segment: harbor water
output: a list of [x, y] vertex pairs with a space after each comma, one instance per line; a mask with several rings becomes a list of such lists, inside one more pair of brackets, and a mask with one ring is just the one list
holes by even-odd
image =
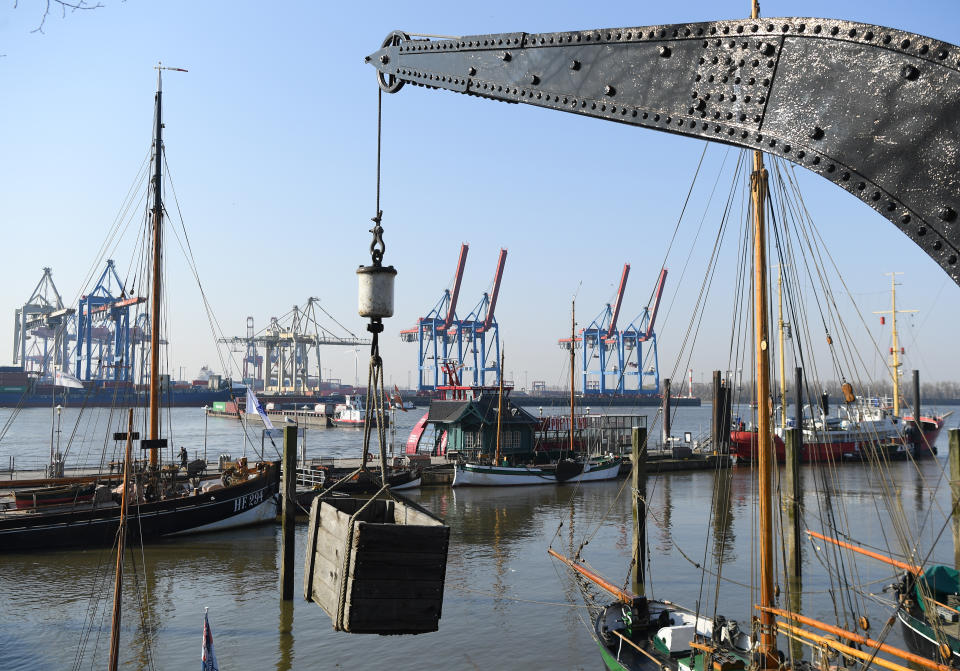
[[[478, 489], [423, 488], [409, 496], [447, 521], [451, 530], [443, 612], [438, 632], [414, 636], [385, 637], [334, 632], [329, 618], [317, 605], [303, 601], [301, 590], [306, 523], [297, 524], [297, 593], [292, 603], [279, 601], [280, 527], [272, 525], [183, 538], [145, 546], [128, 554], [120, 646], [122, 668], [191, 669], [199, 663], [204, 607], [208, 609], [220, 669], [602, 669], [580, 585], [568, 570], [546, 554], [549, 546], [568, 556], [580, 551], [598, 573], [629, 587], [631, 524], [629, 479], [576, 485]], [[713, 613], [714, 609], [748, 628], [754, 600], [749, 588], [756, 552], [755, 475], [748, 467], [727, 470], [672, 473], [650, 478], [648, 539], [652, 595]], [[0, 670], [102, 668], [107, 661], [114, 557], [110, 549], [0, 556]], [[930, 561], [952, 564], [945, 428], [938, 442], [939, 456], [917, 463], [905, 461], [890, 464], [891, 488], [868, 465], [802, 465], [806, 528], [821, 530], [827, 517], [857, 540], [884, 549], [890, 540], [889, 501], [899, 502], [923, 554], [930, 552]], [[868, 596], [855, 595], [841, 582], [823, 545], [803, 540], [802, 613], [835, 622], [834, 603], [862, 604], [873, 623], [876, 638], [891, 611], [882, 588], [896, 577], [887, 566], [865, 558], [846, 573]], [[205, 418], [202, 409], [179, 409], [170, 414], [171, 450], [187, 447], [190, 457], [203, 456], [204, 434], [209, 461], [222, 454], [253, 456], [260, 443], [259, 425], [251, 422], [245, 448], [238, 420]], [[116, 458], [105, 427], [119, 423], [121, 414], [92, 408], [77, 422], [77, 410], [65, 409], [53, 434], [63, 450], [77, 426], [67, 461], [107, 462]], [[23, 409], [0, 441], [0, 466], [46, 462], [51, 446], [51, 410]], [[316, 429], [307, 431], [307, 457], [360, 456], [362, 431], [347, 429]], [[677, 408], [672, 433], [698, 435], [710, 428], [710, 406]], [[397, 413], [397, 441], [400, 446], [424, 409]], [[615, 414], [655, 415], [654, 408], [615, 408]], [[900, 644], [899, 629], [892, 629], [885, 640]], [[13, 410], [2, 409], [0, 426], [4, 426]], [[597, 604], [611, 600], [594, 589]], [[947, 428], [956, 426], [959, 412], [947, 420]], [[267, 441], [267, 458], [278, 457]], [[724, 558], [718, 584], [717, 558]]]

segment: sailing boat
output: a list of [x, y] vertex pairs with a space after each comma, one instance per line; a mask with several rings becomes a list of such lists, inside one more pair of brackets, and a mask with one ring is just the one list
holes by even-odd
[[[935, 444], [946, 418], [952, 413], [923, 415], [919, 407], [919, 387], [914, 390], [916, 407], [913, 414], [903, 414], [902, 419], [905, 425], [914, 429], [913, 439], [915, 456], [925, 456], [937, 453]], [[876, 311], [875, 314], [881, 314], [881, 325], [885, 320], [885, 315], [891, 315], [891, 325], [890, 369], [893, 388], [892, 413], [894, 418], [901, 418], [900, 405], [900, 369], [902, 365], [899, 357], [904, 353], [898, 342], [897, 314], [916, 312], [916, 310], [908, 310], [898, 309], [896, 303], [896, 275], [902, 273], [892, 272], [887, 274], [891, 276], [891, 309], [887, 311]], [[915, 420], [914, 414], [920, 413], [919, 421]], [[919, 435], [915, 432], [919, 428]]]
[[[160, 378], [162, 243], [164, 212], [162, 198], [163, 143], [162, 138], [162, 69], [175, 69], [158, 66], [158, 81], [155, 99], [152, 178], [153, 206], [149, 212], [151, 241], [151, 346], [148, 438], [139, 442], [149, 453], [148, 465], [135, 475], [137, 498], [129, 504], [130, 514], [136, 521], [136, 534], [145, 541], [183, 534], [217, 530], [266, 522], [275, 519], [280, 470], [278, 461], [249, 466], [243, 458], [220, 479], [194, 483], [190, 490], [177, 481], [175, 475], [161, 469], [159, 454], [168, 442], [160, 433]], [[81, 547], [111, 546], [117, 536], [123, 508], [104, 484], [91, 503], [8, 512], [0, 515], [0, 552], [16, 552]], [[125, 434], [114, 433], [114, 441], [121, 441]]]
[[[631, 669], [713, 669], [720, 671], [749, 668], [759, 670], [783, 669], [785, 662], [776, 645], [779, 632], [819, 653], [831, 652], [891, 669], [902, 670], [906, 667], [875, 657], [878, 649], [929, 668], [938, 666], [919, 657], [846, 630], [777, 607], [774, 587], [773, 508], [773, 466], [776, 458], [771, 413], [766, 410], [771, 391], [769, 366], [766, 213], [769, 180], [761, 151], [754, 151], [751, 190], [753, 225], [753, 324], [757, 417], [756, 446], [759, 543], [759, 602], [755, 607], [759, 612], [749, 634], [741, 630], [738, 624], [720, 616], [709, 618], [670, 602], [645, 598], [644, 589], [646, 488], [640, 471], [646, 455], [645, 436], [634, 435], [634, 476], [636, 529], [633, 591], [620, 588], [589, 570], [578, 558], [565, 558], [551, 548], [548, 552], [617, 599], [600, 610], [592, 631], [607, 669], [619, 671]], [[799, 627], [801, 623], [841, 637], [832, 638]], [[752, 2], [752, 18], [756, 19], [760, 11], [756, 0]], [[869, 646], [872, 650], [860, 649], [858, 645]]]

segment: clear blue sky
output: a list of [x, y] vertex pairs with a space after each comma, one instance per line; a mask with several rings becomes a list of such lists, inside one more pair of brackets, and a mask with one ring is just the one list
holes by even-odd
[[[672, 3], [488, 2], [285, 3], [105, 1], [99, 10], [48, 16], [43, 34], [31, 32], [41, 20], [43, 1], [25, 0], [0, 11], [0, 223], [3, 233], [0, 284], [0, 363], [9, 362], [14, 308], [28, 297], [44, 266], [52, 266], [61, 293], [73, 300], [149, 146], [156, 61], [191, 70], [165, 75], [165, 144], [180, 203], [210, 300], [224, 329], [240, 336], [250, 314], [260, 326], [312, 295], [357, 333], [355, 267], [368, 261], [369, 219], [374, 213], [376, 90], [374, 73], [363, 61], [392, 29], [453, 35], [631, 26], [744, 17], [750, 9], [747, 0]], [[633, 265], [623, 313], [628, 319], [640, 311], [652, 288], [703, 144], [697, 141], [560, 113], [410, 87], [384, 99], [383, 196], [386, 260], [398, 268], [396, 317], [388, 321], [383, 349], [387, 378], [403, 386], [415, 364], [415, 346], [401, 344], [396, 334], [433, 306], [451, 279], [461, 241], [471, 245], [459, 312], [464, 317], [491, 282], [499, 247], [510, 249], [497, 316], [507, 349], [507, 372], [521, 387], [525, 380], [561, 381], [566, 358], [555, 342], [569, 332], [569, 301], [579, 285], [578, 312], [581, 324], [594, 317], [613, 296], [624, 261]], [[886, 270], [904, 271], [899, 304], [922, 311], [904, 324], [909, 368], [919, 367], [925, 380], [958, 379], [960, 363], [955, 351], [960, 291], [929, 258], [889, 223], [857, 200], [812, 174], [803, 178], [804, 197], [863, 311], [888, 307]], [[881, 0], [837, 2], [768, 0], [760, 5], [764, 16], [817, 16], [880, 23], [960, 44], [960, 3]], [[172, 363], [193, 372], [217, 359], [200, 303], [176, 250], [170, 254]], [[702, 198], [667, 262], [672, 274], [659, 327], [662, 371], [671, 370], [698, 288], [706, 247], [698, 246], [683, 284], [677, 284], [703, 204]], [[727, 365], [735, 239], [730, 239], [693, 363], [697, 376]], [[323, 365], [345, 381], [354, 379], [354, 353], [331, 348]], [[702, 184], [712, 183], [727, 148], [710, 147]], [[874, 337], [889, 337], [870, 316]], [[860, 346], [872, 362], [863, 330]]]

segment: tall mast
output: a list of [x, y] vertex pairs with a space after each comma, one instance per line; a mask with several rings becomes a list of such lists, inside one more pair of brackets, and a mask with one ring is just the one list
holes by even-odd
[[575, 299], [573, 298], [571, 312], [571, 336], [570, 359], [570, 416], [569, 447], [572, 458], [574, 449], [574, 421], [575, 399], [575, 378], [574, 374], [575, 356]]
[[122, 589], [123, 583], [123, 566], [127, 520], [128, 496], [128, 478], [130, 470], [131, 450], [133, 435], [133, 408], [128, 410], [128, 424], [126, 436], [126, 447], [123, 465], [123, 475], [119, 526], [117, 538], [117, 553], [115, 575], [115, 584], [108, 665], [109, 671], [116, 671], [118, 667], [119, 655], [119, 636], [121, 620]]
[[780, 419], [782, 432], [786, 430], [786, 418], [787, 414], [786, 393], [785, 368], [784, 335], [783, 306], [782, 295], [782, 262], [778, 267], [777, 289], [778, 301], [778, 315], [779, 345], [778, 349], [779, 357], [779, 366], [781, 415]]
[[900, 272], [884, 273], [891, 277], [891, 311], [875, 311], [874, 314], [891, 314], [891, 319], [892, 333], [891, 372], [893, 388], [893, 413], [895, 417], [900, 417], [900, 368], [902, 364], [899, 358], [900, 354], [896, 321], [897, 313], [904, 313], [917, 312], [917, 310], [898, 310], [896, 306], [896, 301], [895, 288], [896, 284], [895, 279], [896, 275], [904, 274]]
[[502, 411], [503, 389], [503, 376], [505, 356], [505, 346], [501, 351], [500, 369], [498, 377], [498, 402], [497, 425], [495, 455], [494, 466], [500, 466], [501, 450], [501, 423]]
[[[154, 200], [152, 222], [152, 262], [151, 315], [151, 355], [150, 376], [149, 437], [151, 441], [159, 440], [159, 413], [160, 391], [159, 371], [160, 363], [159, 358], [161, 325], [160, 321], [161, 293], [161, 239], [163, 218], [162, 211], [162, 78], [162, 74], [158, 67], [158, 81], [155, 99], [154, 174], [153, 178]], [[151, 447], [149, 453], [149, 466], [154, 469], [158, 466], [159, 452], [156, 447]]]
[[[760, 605], [767, 608], [774, 607], [772, 503], [771, 434], [771, 415], [768, 406], [770, 395], [767, 302], [765, 211], [768, 174], [764, 166], [762, 151], [754, 151], [751, 187], [754, 215], [754, 315], [758, 433], [758, 481], [760, 553]], [[760, 611], [760, 669], [773, 669], [779, 667], [776, 652], [775, 616], [768, 611]], [[751, 19], [759, 18], [759, 0], [752, 0]]]
[[[895, 280], [896, 272], [891, 272], [891, 307], [892, 329], [892, 356], [891, 369], [893, 381], [893, 411], [895, 417], [899, 417], [900, 413], [899, 406], [900, 396], [899, 387], [900, 369], [898, 338], [896, 323], [896, 316], [897, 312], [896, 307], [895, 287], [896, 285]], [[915, 418], [918, 422], [920, 418]]]

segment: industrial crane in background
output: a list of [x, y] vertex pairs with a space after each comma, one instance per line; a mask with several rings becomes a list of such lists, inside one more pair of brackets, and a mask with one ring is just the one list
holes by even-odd
[[494, 316], [508, 250], [501, 248], [499, 254], [491, 291], [484, 293], [479, 303], [460, 324], [458, 333], [469, 349], [472, 365], [464, 365], [464, 369], [472, 369], [473, 386], [487, 386], [487, 373], [494, 375], [491, 384], [498, 384], [500, 376], [500, 342], [498, 325]]
[[[244, 384], [267, 393], [280, 393], [311, 394], [319, 392], [325, 388], [322, 375], [320, 345], [333, 345], [354, 347], [369, 346], [371, 340], [357, 337], [320, 306], [320, 298], [309, 297], [304, 307], [295, 306], [280, 318], [272, 317], [267, 327], [259, 332], [254, 331], [254, 317], [247, 317], [247, 332], [245, 337], [238, 336], [218, 338], [218, 342], [230, 346], [232, 352], [244, 352], [242, 374]], [[337, 335], [321, 324], [317, 316], [317, 309], [349, 335]], [[316, 374], [311, 376], [311, 352], [314, 358]]]
[[[607, 303], [599, 315], [574, 339], [572, 346], [582, 349], [581, 363], [582, 388], [584, 396], [635, 395], [655, 395], [659, 393], [659, 375], [657, 349], [654, 325], [668, 269], [661, 269], [651, 302], [622, 330], [617, 327], [631, 265], [625, 262], [615, 300], [611, 303]], [[571, 348], [571, 338], [565, 338], [558, 341], [563, 349]], [[652, 378], [652, 384], [644, 385], [644, 377]], [[645, 355], [643, 345], [647, 343], [651, 343]]]
[[[469, 246], [466, 242], [461, 247], [452, 286], [445, 289], [439, 300], [426, 316], [419, 318], [415, 327], [400, 332], [400, 337], [403, 342], [416, 342], [418, 346], [418, 367], [417, 390], [429, 392], [449, 382], [442, 364], [449, 359], [455, 359], [459, 366], [463, 363], [463, 343], [459, 335], [459, 321], [455, 314]], [[454, 357], [451, 351], [451, 345], [456, 345]]]
[[[500, 250], [494, 277], [490, 291], [484, 293], [480, 301], [464, 320], [458, 319], [456, 312], [469, 246], [466, 242], [461, 247], [452, 287], [445, 289], [439, 300], [426, 316], [420, 318], [415, 327], [400, 332], [402, 342], [418, 342], [418, 368], [417, 391], [429, 393], [452, 383], [449, 370], [464, 370], [470, 373], [473, 386], [487, 386], [488, 376], [493, 378], [489, 384], [498, 384], [500, 377], [500, 347], [499, 328], [495, 318], [495, 311], [507, 255], [507, 249]], [[467, 376], [458, 373], [465, 382]]]

